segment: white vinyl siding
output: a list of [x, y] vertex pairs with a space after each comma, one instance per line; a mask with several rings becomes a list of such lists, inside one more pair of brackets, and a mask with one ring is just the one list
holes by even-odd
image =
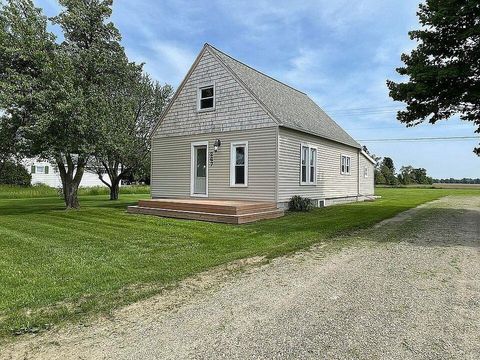
[[[374, 195], [374, 166], [371, 161], [370, 161], [361, 153], [359, 157], [360, 164], [360, 168], [363, 169], [363, 176], [360, 176], [359, 180], [359, 184], [360, 188], [359, 193], [362, 195]], [[365, 177], [365, 170], [367, 174]]]
[[[294, 195], [299, 195], [309, 197], [315, 199], [325, 199], [358, 196], [358, 165], [357, 161], [358, 157], [358, 149], [312, 135], [281, 127], [279, 130], [278, 197], [278, 202], [286, 202]], [[316, 174], [316, 184], [312, 186], [302, 186], [299, 181], [300, 173], [299, 164], [301, 160], [301, 153], [299, 150], [302, 144], [310, 144], [316, 148], [316, 163], [317, 167]], [[339, 159], [342, 154], [347, 155], [351, 157], [351, 176], [341, 176], [339, 170]]]
[[[190, 177], [191, 157], [190, 148], [192, 142], [208, 141], [209, 154], [211, 153], [215, 139], [221, 139], [221, 145], [217, 152], [213, 152], [213, 166], [209, 164], [208, 183], [208, 197], [214, 199], [245, 199], [263, 201], [275, 201], [275, 174], [277, 129], [274, 127], [251, 130], [201, 134], [195, 135], [152, 139], [152, 168], [151, 191], [153, 198], [168, 197], [185, 198], [190, 196]], [[242, 143], [247, 144], [248, 141], [248, 172], [247, 176], [248, 186], [240, 186], [231, 187], [231, 143]]]

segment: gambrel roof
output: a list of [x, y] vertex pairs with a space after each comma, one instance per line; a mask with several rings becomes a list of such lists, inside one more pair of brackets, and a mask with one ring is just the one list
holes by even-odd
[[266, 75], [235, 59], [210, 45], [206, 43], [205, 47], [213, 53], [237, 78], [265, 108], [279, 125], [288, 128], [312, 134], [358, 148], [362, 147], [312, 100], [304, 93]]

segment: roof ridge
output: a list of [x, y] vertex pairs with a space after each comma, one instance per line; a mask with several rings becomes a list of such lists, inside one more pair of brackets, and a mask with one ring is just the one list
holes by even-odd
[[211, 45], [205, 42], [204, 48], [208, 50], [236, 79], [242, 87], [244, 87], [256, 101], [270, 116], [278, 125], [318, 136], [356, 148], [360, 148], [360, 144], [356, 141], [314, 101], [305, 93], [286, 84], [245, 64]]
[[205, 45], [222, 54], [244, 66], [280, 84], [300, 93], [304, 95], [308, 96], [306, 93], [287, 84], [266, 74], [239, 60], [224, 52], [220, 50], [214, 46], [208, 43], [205, 43]]

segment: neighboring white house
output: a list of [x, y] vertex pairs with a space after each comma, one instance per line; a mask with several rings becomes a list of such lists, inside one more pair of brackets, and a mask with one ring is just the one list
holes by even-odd
[[[48, 162], [35, 159], [28, 159], [24, 161], [24, 165], [32, 176], [32, 184], [44, 184], [53, 187], [57, 188], [62, 186], [60, 175], [59, 171], [55, 165]], [[85, 171], [80, 184], [81, 187], [106, 186], [99, 178], [97, 174], [87, 171]], [[109, 183], [108, 175], [103, 178]]]
[[342, 202], [362, 200], [374, 194], [374, 161], [364, 152], [359, 144], [304, 93], [280, 82], [238, 61], [206, 43], [160, 119], [152, 137], [151, 194], [153, 198], [194, 198], [256, 200], [274, 202], [283, 207], [294, 194], [316, 199], [319, 206]]

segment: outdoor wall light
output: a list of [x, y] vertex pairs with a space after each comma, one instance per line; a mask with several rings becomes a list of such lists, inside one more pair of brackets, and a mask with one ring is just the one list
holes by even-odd
[[214, 143], [214, 151], [217, 152], [221, 145], [221, 140], [217, 139], [216, 139]]

